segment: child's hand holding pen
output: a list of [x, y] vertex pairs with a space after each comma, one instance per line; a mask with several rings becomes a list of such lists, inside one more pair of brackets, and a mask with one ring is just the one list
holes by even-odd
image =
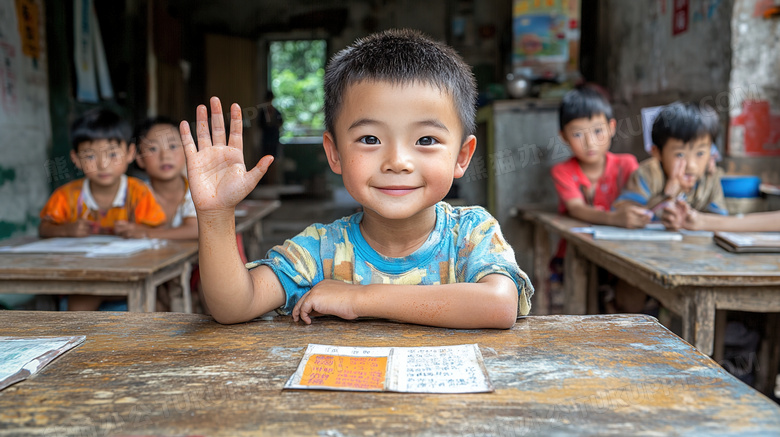
[[69, 223], [65, 225], [67, 229], [66, 234], [71, 237], [86, 237], [93, 233], [92, 230], [95, 223], [91, 221], [81, 218], [74, 222]]
[[615, 213], [615, 225], [627, 228], [644, 228], [652, 219], [653, 215], [648, 209], [633, 205], [629, 205], [618, 209]]
[[147, 226], [140, 225], [123, 220], [117, 220], [114, 225], [114, 232], [115, 234], [124, 238], [147, 238]]
[[663, 223], [666, 228], [671, 230], [688, 229], [694, 230], [697, 228], [698, 218], [699, 217], [697, 211], [688, 204], [684, 197], [679, 197], [673, 202], [664, 202], [667, 204], [663, 209], [661, 218]]

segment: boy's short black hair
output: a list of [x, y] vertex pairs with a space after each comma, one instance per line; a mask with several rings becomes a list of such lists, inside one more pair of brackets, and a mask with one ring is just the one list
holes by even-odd
[[78, 152], [78, 148], [81, 143], [99, 140], [107, 140], [127, 143], [129, 139], [131, 129], [129, 123], [112, 110], [104, 108], [97, 108], [88, 111], [74, 121], [71, 126], [71, 142], [74, 151]]
[[686, 103], [676, 102], [663, 108], [653, 123], [651, 137], [654, 145], [661, 151], [670, 138], [681, 140], [684, 144], [705, 135], [709, 135], [714, 142], [719, 132], [719, 119], [717, 113], [712, 107], [691, 102]]
[[559, 109], [559, 122], [561, 132], [567, 124], [576, 119], [583, 118], [590, 118], [603, 114], [608, 121], [614, 118], [612, 108], [605, 95], [594, 87], [587, 85], [582, 85], [566, 93], [561, 102]]
[[141, 122], [136, 128], [134, 132], [133, 139], [139, 148], [141, 143], [151, 129], [157, 125], [169, 125], [178, 130], [178, 124], [171, 118], [164, 116], [153, 116], [155, 117], [150, 117]]
[[325, 106], [324, 108], [326, 129], [333, 134], [335, 119], [341, 108], [344, 92], [348, 86], [363, 81], [385, 81], [394, 84], [422, 83], [434, 86], [452, 96], [465, 136], [473, 134], [476, 130], [476, 105], [477, 93], [476, 82], [470, 68], [462, 59], [455, 50], [443, 43], [435, 41], [418, 31], [406, 29], [390, 29], [358, 40], [332, 57], [326, 69], [324, 80]]

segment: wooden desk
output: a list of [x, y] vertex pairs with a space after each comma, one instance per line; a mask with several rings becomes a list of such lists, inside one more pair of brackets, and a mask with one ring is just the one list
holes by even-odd
[[128, 311], [155, 311], [157, 286], [174, 278], [181, 278], [185, 312], [192, 312], [191, 296], [189, 290], [189, 280], [191, 264], [196, 258], [198, 244], [194, 241], [182, 241], [166, 240], [162, 248], [143, 251], [127, 257], [88, 258], [77, 254], [46, 254], [0, 253], [0, 293], [45, 294], [81, 294], [111, 296], [128, 296]]
[[236, 233], [242, 235], [247, 257], [249, 261], [260, 259], [265, 255], [262, 250], [263, 235], [262, 220], [271, 213], [277, 209], [282, 203], [278, 200], [250, 200], [248, 199], [241, 202], [236, 208]]
[[[669, 241], [657, 242], [593, 240], [592, 235], [570, 232], [571, 227], [589, 226], [581, 221], [551, 213], [527, 211], [523, 217], [535, 224], [536, 240], [535, 253], [545, 254], [544, 248], [536, 246], [545, 244], [547, 232], [552, 232], [567, 240], [564, 284], [567, 314], [584, 314], [593, 310], [595, 286], [589, 286], [590, 264], [598, 265], [659, 300], [665, 307], [681, 316], [683, 323], [683, 337], [708, 356], [714, 353], [716, 310], [729, 310], [759, 312], [780, 312], [780, 258], [775, 254], [735, 254], [718, 247], [710, 237], [684, 237], [683, 241]], [[766, 372], [764, 384], [773, 383], [778, 361], [777, 352], [773, 352], [774, 357], [770, 358], [760, 370]], [[776, 337], [778, 329], [775, 317], [771, 317], [768, 329], [770, 337]], [[535, 269], [547, 268], [545, 263], [534, 261]], [[543, 277], [544, 271], [536, 271], [536, 277]], [[776, 344], [768, 347], [778, 349]]]
[[[175, 313], [69, 313], [0, 311], [0, 336], [86, 335], [86, 342], [49, 365], [33, 377], [0, 392], [0, 435], [168, 435], [191, 434], [217, 436], [270, 435], [624, 435], [647, 434], [701, 435], [780, 434], [780, 406], [744, 384], [649, 317], [638, 315], [527, 317], [519, 320], [512, 330], [451, 330], [370, 320], [351, 322], [334, 319], [319, 319], [309, 326], [293, 323], [288, 316], [223, 327], [206, 315]], [[496, 392], [458, 395], [282, 390], [283, 384], [294, 371], [308, 343], [366, 346], [415, 346], [478, 343]]]

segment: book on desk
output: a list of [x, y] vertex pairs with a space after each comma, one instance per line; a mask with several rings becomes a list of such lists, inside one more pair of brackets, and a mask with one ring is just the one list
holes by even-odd
[[0, 337], [0, 390], [23, 380], [36, 373], [56, 358], [85, 341], [86, 336], [54, 337]]
[[780, 252], [780, 233], [758, 232], [715, 232], [713, 239], [716, 244], [731, 252], [740, 253], [775, 253]]

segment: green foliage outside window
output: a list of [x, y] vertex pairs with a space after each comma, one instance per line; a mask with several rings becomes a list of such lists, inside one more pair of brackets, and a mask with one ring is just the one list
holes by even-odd
[[324, 114], [323, 109], [324, 99], [323, 82], [326, 57], [326, 40], [290, 40], [270, 42], [270, 71], [271, 89], [274, 94], [274, 105], [281, 113], [284, 120], [280, 141], [284, 143], [293, 141], [299, 137], [314, 137], [321, 136], [324, 129]]

